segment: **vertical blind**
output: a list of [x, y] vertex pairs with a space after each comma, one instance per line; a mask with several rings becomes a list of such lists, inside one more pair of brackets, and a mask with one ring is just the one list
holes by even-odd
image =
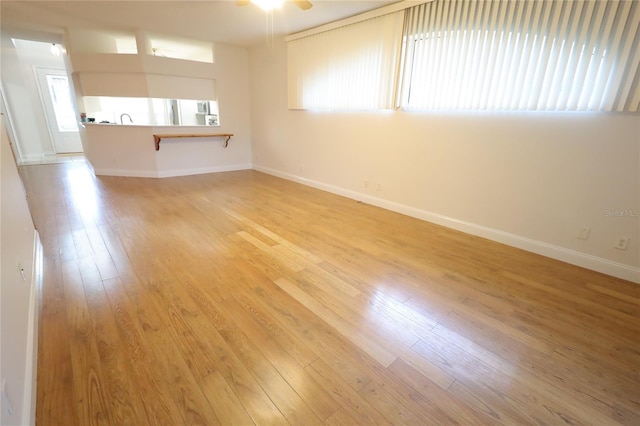
[[638, 66], [640, 62], [639, 28], [640, 20], [640, 2], [628, 0], [437, 0], [407, 10], [404, 25], [402, 74], [398, 107], [409, 109], [480, 109], [578, 111], [587, 110], [610, 111], [639, 111], [640, 91]]
[[408, 9], [290, 41], [288, 47], [289, 109], [326, 109], [345, 110], [398, 108], [413, 110], [533, 110], [556, 111], [615, 111], [636, 112], [640, 110], [640, 0], [435, 0]]
[[395, 107], [394, 98], [398, 64], [400, 57], [403, 17], [404, 12], [400, 11], [288, 42], [288, 104], [290, 109], [312, 109], [361, 110], [390, 109]]

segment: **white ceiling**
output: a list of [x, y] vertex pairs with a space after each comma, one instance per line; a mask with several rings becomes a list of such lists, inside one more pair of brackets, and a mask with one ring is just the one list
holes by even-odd
[[[27, 30], [32, 32], [61, 34], [64, 28], [107, 28], [129, 30], [139, 29], [164, 34], [244, 46], [250, 46], [267, 42], [271, 24], [268, 14], [253, 4], [242, 7], [237, 6], [235, 1], [108, 1], [101, 0], [65, 1], [13, 1], [1, 0], [0, 7], [3, 30]], [[399, 0], [353, 0], [349, 1], [313, 0], [313, 7], [306, 11], [299, 10], [293, 3], [287, 2], [280, 9], [273, 12], [273, 35], [290, 34], [397, 2]]]

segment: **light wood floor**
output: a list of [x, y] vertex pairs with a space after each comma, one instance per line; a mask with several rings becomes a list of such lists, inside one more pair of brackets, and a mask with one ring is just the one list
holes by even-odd
[[640, 286], [252, 171], [233, 172], [158, 180], [91, 176], [82, 163], [22, 167], [33, 215], [45, 249], [45, 275], [39, 329], [37, 420], [39, 425], [111, 425], [388, 424], [594, 424], [640, 425]]

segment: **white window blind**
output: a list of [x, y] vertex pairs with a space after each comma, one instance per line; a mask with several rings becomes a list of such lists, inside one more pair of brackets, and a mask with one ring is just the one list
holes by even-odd
[[371, 110], [378, 109], [390, 109], [395, 107], [394, 94], [401, 47], [403, 12], [400, 11], [295, 40], [288, 42], [288, 103], [290, 109]]
[[576, 111], [638, 111], [640, 106], [639, 64], [640, 60], [640, 2], [627, 0], [437, 0], [407, 10], [405, 18], [402, 69], [399, 106], [408, 109], [482, 109]]

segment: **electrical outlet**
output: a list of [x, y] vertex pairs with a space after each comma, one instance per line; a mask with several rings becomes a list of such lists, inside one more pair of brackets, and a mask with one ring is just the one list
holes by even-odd
[[629, 242], [630, 242], [630, 237], [620, 237], [616, 240], [616, 245], [615, 243], [614, 248], [622, 250], [627, 250]]
[[590, 234], [591, 228], [585, 227], [584, 227], [579, 230], [579, 232], [577, 238], [582, 240], [586, 240], [588, 239]]

